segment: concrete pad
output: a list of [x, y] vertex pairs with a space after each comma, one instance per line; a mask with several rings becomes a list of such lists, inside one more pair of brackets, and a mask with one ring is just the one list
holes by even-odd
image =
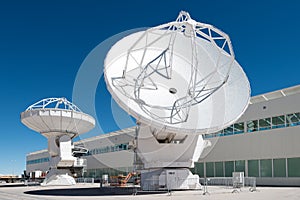
[[257, 187], [257, 191], [251, 192], [250, 193], [249, 188], [244, 188], [240, 191], [232, 193], [233, 188], [218, 186], [209, 186], [208, 189], [209, 194], [203, 196], [203, 190], [191, 191], [174, 191], [169, 194], [165, 192], [151, 193], [153, 192], [140, 192], [133, 196], [134, 191], [133, 188], [124, 188], [120, 189], [104, 188], [100, 189], [100, 184], [78, 184], [74, 186], [52, 186], [48, 187], [36, 186], [19, 186], [9, 187], [1, 185], [0, 190], [0, 200], [14, 200], [18, 199], [27, 200], [68, 200], [75, 199], [86, 200], [117, 199], [149, 200], [165, 199], [176, 200], [192, 200], [196, 199], [215, 200], [232, 200], [264, 200], [269, 199], [292, 200], [296, 200], [300, 199], [300, 187]]

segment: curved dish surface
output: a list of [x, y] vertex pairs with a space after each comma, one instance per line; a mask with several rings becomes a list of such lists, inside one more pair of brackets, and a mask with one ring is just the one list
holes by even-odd
[[176, 21], [132, 34], [122, 39], [112, 46], [105, 59], [105, 79], [108, 89], [118, 104], [127, 112], [140, 121], [156, 128], [163, 128], [166, 132], [205, 133], [216, 132], [235, 122], [246, 111], [250, 98], [250, 85], [244, 71], [235, 59], [230, 40], [226, 34], [212, 26], [193, 21], [187, 13], [181, 12]]

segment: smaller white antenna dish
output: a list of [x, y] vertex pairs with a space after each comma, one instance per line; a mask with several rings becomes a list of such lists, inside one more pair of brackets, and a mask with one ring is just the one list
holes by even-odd
[[[48, 150], [51, 157], [50, 162], [50, 170], [43, 183], [45, 185], [66, 185], [75, 184], [74, 178], [65, 174], [71, 174], [70, 170], [75, 171], [80, 171], [84, 166], [84, 160], [73, 155], [79, 155], [77, 152], [80, 147], [74, 147], [71, 143], [71, 139], [80, 134], [90, 131], [95, 125], [95, 121], [93, 117], [82, 112], [77, 106], [70, 102], [65, 98], [46, 98], [28, 107], [25, 111], [21, 113], [21, 122], [29, 128], [40, 133], [48, 139]], [[78, 163], [82, 163], [82, 165], [78, 165]]]

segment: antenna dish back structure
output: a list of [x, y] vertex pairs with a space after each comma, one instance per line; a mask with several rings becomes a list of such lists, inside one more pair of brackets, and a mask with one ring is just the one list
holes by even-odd
[[[88, 151], [87, 149], [80, 147], [76, 147], [72, 144], [71, 140], [80, 134], [90, 131], [95, 125], [95, 121], [93, 117], [82, 112], [77, 106], [70, 102], [65, 98], [48, 98], [39, 101], [36, 103], [28, 107], [25, 111], [21, 113], [21, 122], [29, 128], [40, 133], [48, 139], [48, 151], [50, 155], [50, 167], [49, 171], [42, 185], [71, 185], [76, 183], [72, 175], [80, 173], [86, 165], [86, 160], [79, 157]], [[79, 150], [82, 154], [78, 154]]]
[[187, 12], [182, 11], [175, 21], [137, 32], [123, 38], [112, 46], [105, 59], [105, 78], [108, 89], [118, 104], [127, 112], [138, 120], [137, 135], [137, 152], [143, 163], [143, 168], [141, 172], [141, 185], [143, 189], [194, 189], [199, 188], [199, 176], [191, 174], [188, 168], [193, 167], [208, 142], [203, 140], [201, 134], [216, 132], [232, 124], [243, 114], [247, 107], [250, 99], [250, 85], [244, 72], [236, 60], [229, 36], [214, 26], [194, 21]]

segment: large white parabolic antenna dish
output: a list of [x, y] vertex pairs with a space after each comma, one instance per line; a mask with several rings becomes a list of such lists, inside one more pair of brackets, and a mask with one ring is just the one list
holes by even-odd
[[181, 12], [175, 21], [129, 35], [116, 43], [107, 54], [105, 61], [105, 78], [109, 91], [120, 106], [139, 121], [154, 127], [161, 128], [168, 132], [203, 133], [218, 131], [236, 121], [243, 113], [248, 105], [250, 97], [250, 87], [247, 77], [235, 58], [230, 39], [227, 34], [210, 25], [194, 21], [187, 12]]

